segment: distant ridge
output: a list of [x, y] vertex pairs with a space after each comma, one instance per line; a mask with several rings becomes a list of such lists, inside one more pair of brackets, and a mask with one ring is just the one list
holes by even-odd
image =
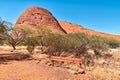
[[120, 36], [118, 35], [109, 34], [101, 32], [97, 32], [93, 30], [85, 28], [84, 27], [80, 25], [74, 24], [67, 22], [63, 21], [59, 21], [59, 23], [62, 27], [67, 33], [75, 33], [79, 32], [86, 33], [86, 34], [99, 36], [107, 38], [111, 38], [115, 39], [120, 40]]

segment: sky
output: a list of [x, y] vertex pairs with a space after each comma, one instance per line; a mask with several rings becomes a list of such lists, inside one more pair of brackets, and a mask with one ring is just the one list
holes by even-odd
[[36, 6], [44, 8], [50, 11], [57, 20], [70, 22], [73, 23], [81, 25], [86, 28], [94, 30], [101, 32], [105, 32], [106, 33], [120, 35], [120, 0], [0, 0], [0, 17], [4, 20], [11, 22], [14, 24], [20, 15], [28, 8], [32, 6]]

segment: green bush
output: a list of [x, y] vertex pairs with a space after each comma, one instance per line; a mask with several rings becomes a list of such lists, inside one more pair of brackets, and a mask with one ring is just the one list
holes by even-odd
[[[94, 59], [92, 58], [99, 58], [104, 56], [104, 51], [106, 51], [110, 48], [110, 44], [107, 42], [110, 42], [110, 39], [105, 38], [97, 36], [90, 36], [86, 34], [81, 33], [78, 33], [74, 34], [68, 34], [64, 35], [56, 34], [52, 36], [48, 39], [49, 44], [48, 51], [47, 53], [51, 55], [61, 56], [61, 53], [67, 53], [67, 56], [71, 55], [70, 54], [71, 52], [73, 56], [74, 54], [74, 56], [80, 58], [78, 57], [83, 57], [85, 61], [85, 63], [89, 65], [91, 63], [93, 64], [94, 63]], [[89, 49], [93, 50], [95, 54], [94, 55], [94, 56], [91, 55], [87, 53], [87, 50]], [[111, 42], [112, 44], [117, 42]], [[116, 47], [118, 47], [117, 45]], [[119, 41], [118, 42], [119, 44]]]
[[87, 51], [87, 47], [86, 44], [87, 46], [86, 42], [87, 42], [85, 39], [85, 34], [80, 33], [76, 34], [69, 34], [63, 35], [59, 34], [55, 34], [48, 38], [48, 46], [49, 44], [48, 48], [48, 52], [47, 50], [48, 54], [53, 55], [60, 56], [62, 52], [69, 53], [75, 53], [73, 54], [77, 57], [80, 57], [81, 54], [86, 52]]
[[114, 39], [108, 39], [107, 44], [108, 44], [110, 48], [115, 48], [120, 47], [120, 41], [118, 41]]
[[6, 40], [8, 35], [9, 35], [9, 30], [11, 30], [12, 25], [13, 27], [12, 23], [2, 20], [0, 16], [0, 45], [3, 45]]
[[27, 37], [24, 42], [25, 44], [26, 46], [27, 44], [27, 48], [28, 52], [32, 54], [33, 50], [34, 52], [35, 46], [39, 45], [39, 37]]
[[27, 51], [31, 54], [33, 54], [33, 52], [35, 48], [35, 46], [29, 45], [27, 47]]
[[95, 56], [100, 57], [101, 56], [103, 51], [107, 51], [109, 48], [108, 44], [106, 43], [107, 41], [107, 39], [97, 36], [90, 36], [89, 41], [89, 45], [90, 49], [94, 50]]

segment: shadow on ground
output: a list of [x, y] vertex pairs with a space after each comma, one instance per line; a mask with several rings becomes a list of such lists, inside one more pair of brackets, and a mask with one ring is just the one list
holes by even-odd
[[4, 54], [0, 54], [0, 64], [3, 63], [7, 62], [11, 60], [15, 60], [19, 61], [24, 60], [31, 60], [32, 59], [30, 55], [21, 53], [14, 53], [6, 54], [2, 53]]

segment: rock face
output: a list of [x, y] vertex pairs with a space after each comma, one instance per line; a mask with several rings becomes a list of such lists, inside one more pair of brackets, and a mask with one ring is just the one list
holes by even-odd
[[31, 26], [31, 28], [36, 26], [37, 25], [42, 25], [48, 27], [52, 30], [53, 33], [66, 33], [63, 29], [59, 24], [57, 20], [55, 18], [48, 10], [38, 7], [31, 7], [27, 9], [19, 18], [16, 23], [16, 25], [26, 25]]
[[86, 33], [86, 34], [99, 36], [107, 38], [112, 38], [118, 40], [120, 40], [120, 36], [118, 35], [109, 34], [101, 32], [99, 32], [89, 29], [83, 27], [83, 26], [75, 24], [69, 23], [70, 22], [59, 21], [59, 23], [62, 27], [67, 33], [78, 33], [76, 32]]

